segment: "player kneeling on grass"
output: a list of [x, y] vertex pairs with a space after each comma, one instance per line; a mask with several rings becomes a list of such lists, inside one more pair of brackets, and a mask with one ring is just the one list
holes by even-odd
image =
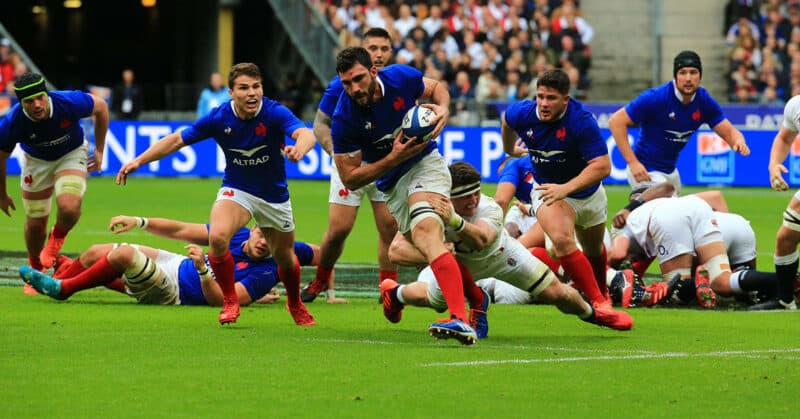
[[[180, 305], [201, 305], [222, 306], [223, 294], [208, 265], [207, 257], [199, 246], [208, 246], [208, 225], [188, 223], [168, 219], [116, 216], [111, 219], [109, 229], [118, 234], [138, 227], [158, 236], [189, 242], [187, 256], [145, 246], [124, 244], [100, 244], [92, 246], [75, 261], [60, 255], [56, 273], [51, 277], [27, 267], [20, 267], [20, 276], [39, 292], [59, 300], [67, 299], [76, 292], [94, 287], [105, 286], [128, 294], [142, 304]], [[277, 298], [270, 291], [279, 281], [277, 264], [271, 256], [271, 250], [260, 229], [254, 227], [238, 229], [229, 243], [234, 261], [235, 286], [240, 305], [247, 305], [253, 302], [274, 302]], [[317, 265], [319, 258], [319, 247], [297, 241], [293, 247], [301, 265]]]
[[[511, 284], [528, 293], [537, 301], [555, 305], [563, 312], [577, 315], [585, 321], [620, 330], [629, 330], [633, 324], [631, 317], [625, 312], [593, 307], [581, 298], [578, 291], [560, 282], [549, 268], [518, 242], [510, 237], [504, 228], [502, 210], [492, 198], [480, 193], [480, 173], [468, 163], [458, 162], [449, 166], [453, 184], [449, 200], [444, 198], [430, 202], [435, 211], [446, 222], [446, 240], [454, 244], [455, 255], [464, 276], [470, 278], [477, 277], [481, 278], [494, 277]], [[399, 322], [404, 304], [427, 306], [437, 309], [443, 308], [443, 297], [437, 286], [422, 281], [407, 285], [397, 285], [385, 280], [381, 287], [385, 315], [392, 322]], [[474, 324], [479, 337], [486, 337], [488, 333], [488, 323], [485, 312], [488, 307], [488, 295], [471, 281], [473, 287], [465, 287], [465, 293], [472, 309], [469, 321]], [[424, 257], [403, 237], [398, 234], [390, 249], [390, 257], [396, 262], [402, 264], [425, 264]]]

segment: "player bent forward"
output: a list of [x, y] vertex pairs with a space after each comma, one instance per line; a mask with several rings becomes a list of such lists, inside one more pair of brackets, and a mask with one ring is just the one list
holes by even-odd
[[[592, 306], [581, 298], [577, 290], [560, 282], [548, 267], [536, 258], [518, 242], [510, 237], [504, 228], [502, 210], [491, 197], [480, 194], [480, 175], [474, 167], [463, 161], [449, 165], [453, 184], [450, 199], [431, 200], [431, 205], [447, 224], [446, 240], [455, 244], [455, 254], [463, 272], [467, 272], [478, 278], [495, 277], [529, 293], [538, 302], [554, 305], [564, 313], [577, 315], [584, 321], [621, 330], [629, 330], [633, 325], [633, 319], [624, 312]], [[386, 315], [399, 313], [405, 304], [427, 306], [439, 310], [446, 308], [441, 292], [435, 284], [420, 282], [390, 288], [388, 284], [381, 287]], [[399, 264], [416, 264], [425, 263], [424, 257], [403, 237], [398, 234], [390, 249], [390, 257]]]
[[[187, 256], [145, 246], [125, 244], [100, 244], [92, 246], [74, 262], [60, 255], [60, 262], [54, 278], [26, 267], [20, 268], [20, 275], [38, 291], [58, 300], [67, 299], [76, 292], [94, 287], [105, 286], [128, 294], [142, 304], [171, 305], [200, 305], [221, 306], [223, 302], [222, 290], [210, 271], [207, 261], [200, 246], [208, 246], [208, 226], [159, 218], [145, 219], [140, 217], [116, 216], [111, 219], [109, 228], [117, 234], [139, 227], [153, 234], [190, 243]], [[277, 266], [271, 255], [269, 246], [259, 228], [255, 226], [249, 229], [244, 227], [235, 233], [230, 243], [235, 264], [235, 286], [240, 305], [248, 305], [255, 301], [270, 302], [275, 298], [269, 293], [278, 281]], [[317, 246], [297, 242], [294, 247], [301, 265], [317, 265], [319, 258], [319, 250]]]

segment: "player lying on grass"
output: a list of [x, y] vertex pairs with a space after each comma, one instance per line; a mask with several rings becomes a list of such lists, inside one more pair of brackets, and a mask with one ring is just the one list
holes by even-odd
[[[510, 237], [504, 228], [502, 210], [493, 199], [480, 193], [480, 173], [466, 162], [457, 162], [449, 166], [453, 184], [449, 200], [444, 198], [430, 201], [431, 205], [446, 224], [446, 240], [454, 244], [454, 252], [464, 277], [493, 277], [503, 280], [528, 293], [537, 301], [555, 305], [563, 312], [577, 315], [585, 321], [626, 331], [632, 327], [633, 321], [627, 313], [592, 306], [581, 298], [578, 291], [560, 282], [548, 267], [532, 255], [525, 247]], [[406, 285], [398, 285], [387, 280], [382, 283], [381, 292], [384, 304], [384, 315], [392, 322], [399, 322], [405, 304], [431, 307], [438, 310], [445, 308], [443, 297], [437, 286], [423, 282]], [[479, 293], [480, 297], [470, 295], [470, 322], [474, 324], [479, 338], [485, 338], [488, 334], [488, 320], [485, 312], [489, 302], [487, 294], [476, 286], [465, 288], [465, 292]], [[390, 249], [390, 257], [399, 264], [412, 265], [425, 264], [425, 259], [417, 249], [402, 236], [398, 234]], [[474, 300], [482, 300], [481, 309], [476, 308]]]
[[[100, 244], [92, 246], [74, 262], [62, 257], [53, 278], [27, 267], [20, 268], [20, 276], [40, 292], [58, 300], [68, 299], [75, 292], [104, 285], [126, 293], [142, 304], [183, 305], [203, 305], [222, 306], [223, 294], [208, 265], [207, 258], [200, 247], [208, 244], [208, 225], [189, 223], [167, 219], [118, 216], [111, 219], [109, 229], [118, 234], [138, 227], [158, 236], [189, 242], [187, 256], [145, 246], [125, 244]], [[255, 226], [249, 229], [243, 228], [236, 232], [229, 243], [235, 263], [235, 288], [241, 305], [247, 305], [255, 301], [268, 303], [275, 300], [268, 294], [279, 280], [277, 266], [271, 255], [270, 249], [260, 229]], [[319, 257], [319, 248], [315, 245], [297, 242], [294, 249], [302, 265], [317, 265]]]

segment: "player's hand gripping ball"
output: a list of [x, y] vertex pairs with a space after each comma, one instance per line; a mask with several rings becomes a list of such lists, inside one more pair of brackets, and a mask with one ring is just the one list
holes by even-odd
[[413, 137], [416, 137], [416, 143], [426, 142], [431, 139], [432, 133], [436, 126], [433, 120], [436, 116], [434, 111], [428, 108], [420, 106], [414, 106], [407, 111], [402, 121], [401, 127], [403, 131], [403, 138], [402, 142], [404, 143]]

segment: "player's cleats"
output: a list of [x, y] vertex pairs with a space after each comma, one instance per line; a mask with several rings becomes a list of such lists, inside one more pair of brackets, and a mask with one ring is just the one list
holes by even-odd
[[612, 308], [612, 302], [610, 298], [608, 298], [601, 302], [596, 301], [591, 303], [592, 306], [597, 309], [598, 308], [606, 310], [611, 310]]
[[667, 283], [667, 295], [671, 303], [678, 304], [683, 304], [687, 303], [681, 299], [679, 295], [681, 289], [683, 285], [683, 279], [680, 273], [676, 273]]
[[55, 278], [62, 279], [64, 278], [60, 278], [60, 274], [64, 272], [74, 261], [74, 260], [64, 255], [58, 255], [55, 261], [54, 267], [54, 271], [53, 276]]
[[797, 277], [796, 275], [793, 291], [793, 293], [797, 305], [800, 305], [800, 275], [799, 273]]
[[318, 295], [322, 292], [328, 289], [328, 283], [319, 279], [315, 279], [307, 285], [305, 288], [301, 290], [300, 296], [303, 303], [313, 302]]
[[663, 300], [668, 296], [668, 284], [664, 282], [655, 282], [645, 288], [646, 292], [649, 293], [649, 298], [644, 303], [645, 306], [652, 306], [657, 304]]
[[469, 312], [469, 324], [475, 331], [478, 339], [484, 339], [488, 337], [488, 332], [489, 328], [487, 312], [488, 312], [490, 302], [490, 298], [488, 294], [485, 290], [481, 289], [483, 296], [483, 302], [480, 308], [471, 308]]
[[449, 319], [441, 319], [430, 325], [428, 330], [430, 335], [438, 339], [444, 339], [455, 338], [463, 345], [471, 345], [476, 343], [477, 337], [475, 330], [462, 320], [454, 318]]
[[50, 232], [47, 242], [41, 252], [40, 251], [39, 259], [44, 268], [49, 268], [53, 266], [60, 251], [65, 241], [65, 237], [57, 238], [54, 235], [55, 226]]
[[620, 270], [616, 272], [609, 286], [609, 291], [612, 297], [612, 301], [619, 302], [622, 307], [626, 308], [630, 306], [633, 293], [634, 279], [635, 275], [631, 269], [626, 269], [624, 270]]
[[290, 304], [288, 300], [286, 305], [287, 309], [290, 313], [296, 325], [305, 326], [311, 326], [315, 325], [315, 320], [309, 312], [306, 307], [302, 302]]
[[22, 279], [39, 293], [43, 294], [55, 299], [63, 300], [64, 298], [59, 296], [61, 289], [61, 281], [53, 279], [53, 278], [27, 266], [23, 266], [19, 268], [19, 274]]
[[704, 266], [700, 264], [695, 271], [695, 290], [698, 303], [702, 308], [712, 308], [716, 306], [716, 293], [711, 288], [707, 272]]
[[380, 284], [380, 294], [383, 307], [383, 312], [386, 319], [393, 323], [398, 323], [402, 317], [402, 311], [405, 306], [398, 301], [392, 295], [399, 286], [396, 281], [389, 279], [385, 279]]
[[789, 303], [785, 303], [779, 299], [776, 298], [762, 303], [753, 305], [747, 308], [751, 311], [778, 310], [782, 310], [793, 311], [798, 309], [797, 304], [795, 300], [793, 300]]
[[633, 320], [627, 312], [599, 308], [595, 307], [593, 315], [584, 321], [586, 321], [601, 326], [608, 327], [617, 330], [630, 330], [633, 325]]
[[224, 325], [228, 323], [235, 323], [240, 315], [240, 307], [238, 297], [231, 298], [225, 297], [223, 300], [223, 307], [220, 313], [219, 318], [220, 325]]

